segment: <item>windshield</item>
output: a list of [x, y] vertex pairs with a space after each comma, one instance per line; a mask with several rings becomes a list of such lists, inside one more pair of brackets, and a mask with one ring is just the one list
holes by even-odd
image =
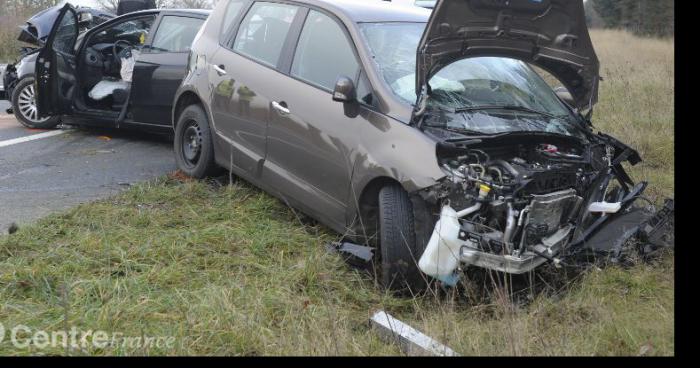
[[[439, 119], [440, 123], [454, 129], [463, 129], [486, 133], [496, 133], [514, 131], [544, 131], [576, 136], [582, 133], [579, 124], [571, 113], [556, 96], [549, 85], [527, 64], [518, 60], [499, 57], [476, 57], [457, 61], [440, 70], [429, 81], [432, 92], [428, 107], [454, 115], [447, 118]], [[415, 87], [416, 51], [426, 23], [363, 23], [361, 27], [379, 72], [395, 94], [410, 104], [414, 104], [416, 100]]]

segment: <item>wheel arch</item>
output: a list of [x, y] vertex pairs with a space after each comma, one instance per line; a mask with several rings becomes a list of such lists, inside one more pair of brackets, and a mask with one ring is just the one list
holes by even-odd
[[398, 185], [406, 189], [398, 180], [389, 176], [381, 175], [368, 180], [366, 184], [362, 186], [358, 192], [353, 191], [352, 200], [353, 202], [351, 208], [353, 208], [352, 221], [355, 233], [358, 239], [362, 239], [366, 242], [376, 231], [376, 217], [378, 213], [379, 201], [379, 193], [382, 188], [388, 185]]
[[201, 106], [209, 116], [210, 115], [208, 109], [206, 105], [197, 93], [192, 90], [188, 89], [180, 92], [177, 96], [174, 102], [171, 123], [174, 130], [180, 115], [185, 108], [189, 106], [197, 104]]

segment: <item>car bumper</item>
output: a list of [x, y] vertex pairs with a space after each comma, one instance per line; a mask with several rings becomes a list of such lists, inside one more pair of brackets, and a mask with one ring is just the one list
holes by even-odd
[[[614, 260], [619, 258], [626, 242], [634, 240], [644, 243], [646, 247], [639, 250], [643, 253], [650, 253], [659, 248], [674, 246], [661, 240], [669, 225], [673, 223], [674, 215], [674, 200], [666, 199], [662, 208], [655, 212], [650, 212], [643, 209], [632, 210], [612, 217], [596, 231], [594, 235], [583, 244], [583, 249], [598, 257], [606, 257]], [[572, 225], [563, 228], [519, 256], [505, 255], [499, 255], [481, 251], [474, 246], [462, 246], [460, 252], [460, 261], [463, 266], [475, 266], [496, 271], [512, 274], [521, 274], [529, 272], [549, 261], [556, 263], [561, 262], [560, 256], [563, 250], [573, 245], [570, 240], [574, 230]]]

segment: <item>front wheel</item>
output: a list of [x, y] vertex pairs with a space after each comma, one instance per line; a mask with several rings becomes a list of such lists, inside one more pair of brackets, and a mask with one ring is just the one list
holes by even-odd
[[54, 116], [39, 118], [36, 100], [36, 93], [34, 85], [35, 80], [33, 76], [26, 76], [18, 82], [13, 91], [11, 98], [13, 112], [19, 122], [28, 128], [41, 129], [50, 129], [55, 127], [59, 124], [60, 120], [58, 116]]
[[184, 109], [178, 119], [175, 131], [174, 146], [176, 161], [178, 168], [187, 175], [199, 179], [214, 175], [218, 169], [214, 159], [214, 150], [212, 136], [207, 116], [203, 109], [198, 105], [191, 105]]
[[426, 244], [419, 244], [416, 240], [413, 206], [406, 191], [399, 184], [392, 184], [382, 188], [379, 193], [379, 245], [381, 257], [381, 282], [383, 287], [390, 290], [414, 293], [424, 290], [427, 286], [427, 278], [418, 267], [418, 261], [424, 251]]

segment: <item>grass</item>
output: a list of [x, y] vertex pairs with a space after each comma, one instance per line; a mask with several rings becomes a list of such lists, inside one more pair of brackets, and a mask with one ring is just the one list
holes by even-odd
[[[142, 184], [112, 198], [80, 206], [65, 213], [52, 215], [9, 236], [0, 237], [0, 321], [7, 330], [20, 324], [35, 330], [101, 330], [126, 336], [172, 336], [174, 346], [146, 349], [130, 346], [78, 349], [58, 347], [17, 349], [6, 338], [0, 341], [0, 355], [48, 354], [96, 355], [400, 355], [396, 346], [380, 341], [368, 325], [368, 317], [377, 309], [384, 309], [465, 355], [639, 355], [674, 355], [674, 260], [671, 254], [652, 264], [595, 269], [566, 278], [561, 270], [548, 269], [534, 276], [538, 291], [525, 290], [522, 297], [510, 298], [486, 276], [486, 282], [474, 277], [461, 290], [400, 299], [380, 291], [371, 275], [350, 268], [335, 255], [325, 252], [324, 244], [339, 237], [321, 226], [301, 222], [287, 206], [242, 181], [226, 186], [169, 177]], [[652, 180], [652, 195], [673, 195], [673, 43], [637, 38], [621, 32], [602, 31], [592, 34], [603, 65], [604, 82], [594, 124], [638, 148], [647, 161], [632, 171], [636, 178]]]

